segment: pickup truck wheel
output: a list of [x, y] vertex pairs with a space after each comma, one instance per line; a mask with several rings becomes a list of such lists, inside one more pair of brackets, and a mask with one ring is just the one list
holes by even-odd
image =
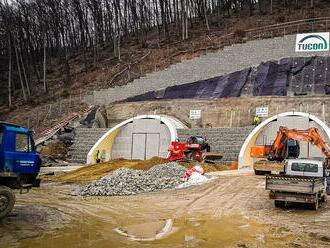
[[315, 203], [312, 204], [312, 209], [314, 210], [318, 210], [319, 204], [318, 198], [317, 198]]
[[323, 195], [320, 200], [320, 202], [326, 202], [327, 200], [327, 199], [326, 195]]
[[14, 206], [15, 202], [15, 195], [13, 191], [9, 188], [5, 186], [0, 186], [0, 219], [8, 215], [12, 210]]
[[274, 201], [275, 207], [280, 208], [284, 208], [285, 206], [285, 201], [274, 200], [276, 201]]

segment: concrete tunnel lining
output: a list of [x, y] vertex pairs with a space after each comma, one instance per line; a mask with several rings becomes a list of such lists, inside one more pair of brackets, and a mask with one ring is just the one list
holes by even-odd
[[[175, 141], [178, 137], [177, 133], [177, 129], [181, 129], [186, 128], [185, 125], [176, 119], [175, 118], [163, 115], [140, 115], [126, 120], [118, 124], [105, 133], [94, 145], [90, 150], [87, 155], [87, 164], [89, 164], [93, 163], [95, 154], [97, 150], [102, 150], [102, 148], [107, 148], [112, 151], [112, 147], [115, 140], [122, 127], [134, 121], [134, 120], [149, 119], [158, 120], [165, 124], [169, 131], [170, 135], [170, 139], [171, 141]], [[106, 159], [106, 160], [110, 159], [109, 155]]]
[[267, 119], [253, 129], [252, 131], [245, 140], [242, 146], [239, 154], [238, 163], [238, 167], [241, 168], [245, 166], [252, 166], [253, 164], [253, 158], [250, 157], [250, 149], [255, 143], [257, 139], [259, 134], [264, 130], [267, 125], [273, 121], [277, 120], [280, 117], [294, 116], [301, 117], [306, 117], [313, 121], [320, 126], [328, 137], [329, 141], [330, 139], [330, 129], [328, 125], [320, 119], [317, 117], [311, 114], [302, 112], [286, 112], [271, 117]]

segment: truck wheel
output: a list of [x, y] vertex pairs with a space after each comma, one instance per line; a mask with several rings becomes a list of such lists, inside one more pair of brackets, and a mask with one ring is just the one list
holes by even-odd
[[314, 210], [318, 210], [319, 204], [318, 198], [316, 198], [316, 202], [312, 204], [312, 209]]
[[280, 208], [284, 208], [285, 206], [285, 201], [274, 200], [276, 201], [274, 201], [275, 207]]
[[8, 215], [12, 210], [14, 206], [15, 202], [15, 195], [13, 191], [9, 188], [5, 186], [0, 186], [0, 219]]
[[323, 195], [320, 200], [320, 202], [326, 202], [327, 200], [327, 199], [326, 195]]

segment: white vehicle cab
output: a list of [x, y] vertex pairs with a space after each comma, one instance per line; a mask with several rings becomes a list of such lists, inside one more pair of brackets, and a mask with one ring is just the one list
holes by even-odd
[[288, 159], [286, 163], [285, 170], [285, 174], [288, 175], [296, 176], [313, 177], [325, 177], [325, 171], [324, 164], [323, 160], [309, 159]]

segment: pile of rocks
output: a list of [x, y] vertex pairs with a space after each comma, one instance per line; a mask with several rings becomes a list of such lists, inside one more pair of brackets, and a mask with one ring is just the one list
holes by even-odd
[[147, 171], [130, 169], [126, 168], [121, 168], [104, 177], [99, 180], [79, 188], [72, 193], [73, 195], [90, 196], [103, 196], [126, 195], [132, 195], [145, 192], [157, 191], [167, 189], [174, 188], [183, 182], [182, 176], [186, 170], [185, 168], [177, 163], [167, 163], [152, 167], [151, 169]]

